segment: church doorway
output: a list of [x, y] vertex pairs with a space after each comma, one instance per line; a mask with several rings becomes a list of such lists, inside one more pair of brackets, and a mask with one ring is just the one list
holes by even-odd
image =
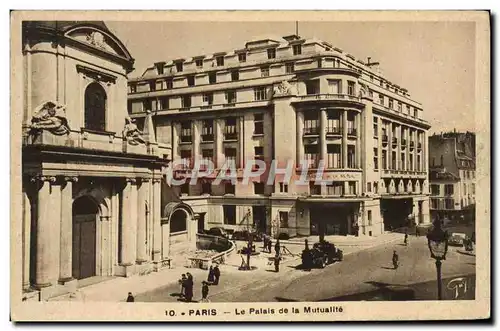
[[74, 201], [73, 206], [73, 223], [72, 268], [73, 278], [80, 279], [91, 277], [96, 275], [96, 227], [99, 210], [97, 203], [91, 198], [87, 196], [82, 196]]

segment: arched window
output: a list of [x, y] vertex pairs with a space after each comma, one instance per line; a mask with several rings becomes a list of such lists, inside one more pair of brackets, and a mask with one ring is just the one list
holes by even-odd
[[170, 232], [173, 233], [177, 232], [186, 231], [187, 229], [187, 214], [184, 210], [180, 209], [176, 209], [178, 210], [174, 211], [171, 217], [170, 224]]
[[106, 103], [107, 99], [106, 92], [100, 84], [96, 83], [92, 83], [85, 89], [85, 120], [84, 127], [87, 129], [97, 131], [106, 131]]

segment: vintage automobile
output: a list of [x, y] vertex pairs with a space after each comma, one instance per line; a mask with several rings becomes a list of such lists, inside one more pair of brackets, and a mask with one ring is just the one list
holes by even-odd
[[215, 236], [226, 238], [228, 238], [229, 237], [227, 232], [224, 228], [218, 227], [213, 227], [206, 231], [205, 230], [205, 234]]
[[466, 234], [462, 233], [459, 233], [455, 232], [450, 235], [448, 239], [448, 245], [453, 246], [463, 246], [464, 244], [464, 242], [467, 238]]
[[302, 264], [303, 268], [307, 269], [312, 268], [323, 268], [328, 265], [337, 261], [343, 261], [343, 251], [335, 247], [335, 245], [327, 241], [323, 241], [314, 244], [312, 249], [307, 250], [303, 250], [302, 255]]

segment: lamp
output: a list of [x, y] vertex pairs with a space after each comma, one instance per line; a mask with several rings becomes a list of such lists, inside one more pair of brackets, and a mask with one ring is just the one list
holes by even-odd
[[442, 292], [441, 269], [441, 261], [446, 259], [446, 255], [448, 247], [448, 233], [442, 230], [440, 220], [435, 220], [433, 229], [427, 234], [428, 246], [432, 257], [436, 260], [437, 279], [438, 291], [438, 300], [442, 300]]

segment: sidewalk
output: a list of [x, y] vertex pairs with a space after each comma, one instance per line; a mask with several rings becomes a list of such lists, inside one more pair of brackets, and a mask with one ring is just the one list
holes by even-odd
[[[122, 277], [117, 277], [95, 284], [80, 288], [76, 294], [68, 294], [50, 300], [57, 301], [92, 301], [115, 302], [125, 301], [128, 292], [132, 292], [134, 296], [139, 295], [143, 296], [160, 288], [167, 287], [174, 289], [182, 274], [188, 272], [192, 274], [197, 284], [207, 277], [209, 271], [200, 269], [183, 267], [178, 266], [141, 276], [137, 275], [128, 278]], [[253, 271], [239, 271], [238, 268], [241, 264], [241, 256], [235, 252], [226, 260], [226, 264], [220, 266], [221, 272], [221, 285], [212, 287], [209, 294], [214, 295], [228, 291], [234, 291], [249, 286], [255, 286], [260, 282], [264, 287], [270, 278], [279, 277], [283, 274], [273, 273], [274, 267], [267, 258], [274, 256], [274, 247], [271, 253], [262, 252], [262, 243], [256, 243], [256, 249], [260, 254], [251, 257], [251, 266], [256, 267]], [[345, 256], [372, 247], [404, 239], [400, 233], [387, 233], [376, 237], [361, 238], [352, 236], [326, 236], [325, 240], [332, 242], [344, 251]], [[318, 236], [313, 236], [280, 241], [282, 247], [287, 247], [293, 255], [284, 255], [280, 266], [283, 272], [294, 266], [300, 263], [300, 256], [304, 243], [304, 239], [308, 239], [310, 245], [318, 241]], [[176, 297], [168, 298], [162, 297], [162, 301], [177, 301]], [[237, 243], [237, 248], [243, 247], [241, 243]], [[195, 291], [200, 292], [196, 284]]]

